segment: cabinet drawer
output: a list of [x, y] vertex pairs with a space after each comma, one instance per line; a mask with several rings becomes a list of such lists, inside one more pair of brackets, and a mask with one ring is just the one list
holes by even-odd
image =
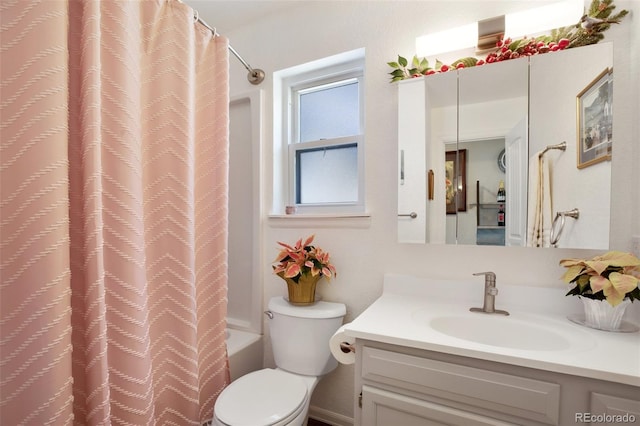
[[560, 385], [516, 376], [398, 353], [364, 346], [362, 357], [362, 376], [365, 381], [377, 382], [444, 400], [452, 401], [452, 405], [464, 404], [508, 415], [552, 425], [557, 425], [559, 420]]
[[363, 424], [369, 426], [422, 426], [429, 425], [437, 426], [441, 425], [454, 426], [513, 426], [513, 424], [482, 416], [426, 401], [421, 400], [368, 386], [363, 386]]

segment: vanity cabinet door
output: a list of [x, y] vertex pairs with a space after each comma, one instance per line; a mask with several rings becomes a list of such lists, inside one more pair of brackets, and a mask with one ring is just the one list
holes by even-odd
[[[396, 416], [423, 417], [434, 416], [433, 424], [440, 424], [435, 420], [447, 418], [446, 424], [494, 424], [543, 425], [559, 425], [560, 386], [555, 383], [440, 361], [398, 352], [363, 346], [362, 351], [362, 363], [360, 371], [363, 385], [363, 416], [371, 416], [374, 421], [378, 418], [392, 418]], [[401, 404], [412, 407], [412, 411], [397, 409]], [[362, 425], [395, 423], [377, 423], [364, 420]], [[466, 419], [460, 423], [451, 422], [448, 416], [454, 419]], [[368, 387], [369, 395], [365, 397], [365, 387]], [[398, 420], [397, 425], [406, 424]], [[374, 393], [372, 387], [380, 390]], [[471, 419], [479, 423], [470, 423]]]
[[453, 408], [395, 393], [369, 386], [364, 386], [362, 394], [362, 424], [369, 426], [394, 426], [398, 425], [409, 426], [434, 426], [438, 425], [467, 426], [508, 426], [513, 424], [500, 421]]
[[[426, 136], [425, 109], [426, 95], [424, 78], [407, 80], [398, 85], [399, 95], [398, 118], [398, 168], [399, 172], [398, 189], [398, 237], [401, 242], [425, 244], [426, 214], [426, 167], [425, 140]], [[410, 213], [416, 213], [415, 218]]]
[[603, 393], [591, 392], [590, 399], [591, 414], [598, 415], [609, 416], [609, 420], [615, 423], [630, 423], [635, 424], [635, 421], [640, 422], [640, 401], [608, 395]]

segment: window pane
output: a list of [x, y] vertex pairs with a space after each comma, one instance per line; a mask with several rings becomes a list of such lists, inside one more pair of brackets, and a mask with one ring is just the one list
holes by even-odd
[[355, 135], [360, 133], [359, 122], [359, 107], [358, 82], [354, 81], [343, 85], [330, 87], [299, 94], [299, 108], [300, 118], [299, 122], [300, 136], [300, 142], [313, 141], [317, 140]]
[[296, 159], [297, 168], [296, 173], [297, 189], [296, 200], [297, 204], [346, 202], [357, 202], [358, 192], [357, 143], [332, 147], [296, 151]]

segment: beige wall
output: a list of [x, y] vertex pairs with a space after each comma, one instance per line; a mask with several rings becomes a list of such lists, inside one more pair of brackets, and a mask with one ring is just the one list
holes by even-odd
[[[227, 34], [233, 46], [254, 66], [266, 70], [267, 77], [260, 87], [265, 95], [263, 161], [262, 177], [264, 210], [262, 230], [264, 304], [274, 295], [284, 295], [286, 291], [282, 281], [271, 273], [271, 262], [277, 253], [276, 241], [292, 241], [315, 232], [318, 245], [330, 252], [338, 271], [338, 279], [320, 284], [320, 293], [325, 300], [344, 302], [349, 307], [346, 321], [350, 321], [379, 296], [384, 272], [396, 272], [425, 276], [471, 279], [472, 272], [491, 270], [496, 272], [499, 283], [530, 285], [562, 285], [558, 278], [563, 273], [557, 261], [565, 257], [590, 256], [597, 252], [578, 250], [426, 245], [404, 245], [396, 243], [396, 187], [397, 95], [396, 87], [388, 83], [388, 62], [398, 55], [413, 56], [416, 36], [517, 10], [531, 5], [530, 1], [504, 1], [407, 1], [350, 1], [292, 2], [292, 7]], [[272, 72], [360, 47], [366, 48], [366, 201], [371, 217], [366, 220], [300, 221], [269, 218], [272, 181], [271, 159], [272, 153]], [[640, 235], [640, 176], [636, 170], [640, 160], [640, 141], [638, 129], [640, 25], [640, 2], [618, 2], [618, 8], [632, 9], [632, 14], [608, 32], [607, 39], [614, 41], [615, 101], [613, 181], [626, 183], [613, 191], [613, 212], [617, 225], [611, 237], [612, 249], [631, 250], [631, 235]], [[341, 366], [321, 381], [312, 399], [313, 407], [339, 414], [348, 418], [353, 416], [353, 366]], [[231, 63], [231, 95], [256, 89], [246, 82], [246, 71], [232, 58]], [[266, 365], [273, 366], [268, 337], [265, 349]], [[221, 7], [233, 7], [234, 1], [218, 2]], [[208, 23], [215, 25], [215, 16], [204, 16]]]

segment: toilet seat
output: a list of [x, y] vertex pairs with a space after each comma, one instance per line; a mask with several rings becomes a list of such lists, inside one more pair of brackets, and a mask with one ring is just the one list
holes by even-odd
[[297, 416], [304, 408], [307, 397], [307, 387], [302, 379], [284, 371], [271, 369], [264, 369], [247, 374], [231, 383], [220, 395], [215, 403], [214, 414], [216, 419], [223, 424], [237, 426], [272, 426], [286, 424]]

